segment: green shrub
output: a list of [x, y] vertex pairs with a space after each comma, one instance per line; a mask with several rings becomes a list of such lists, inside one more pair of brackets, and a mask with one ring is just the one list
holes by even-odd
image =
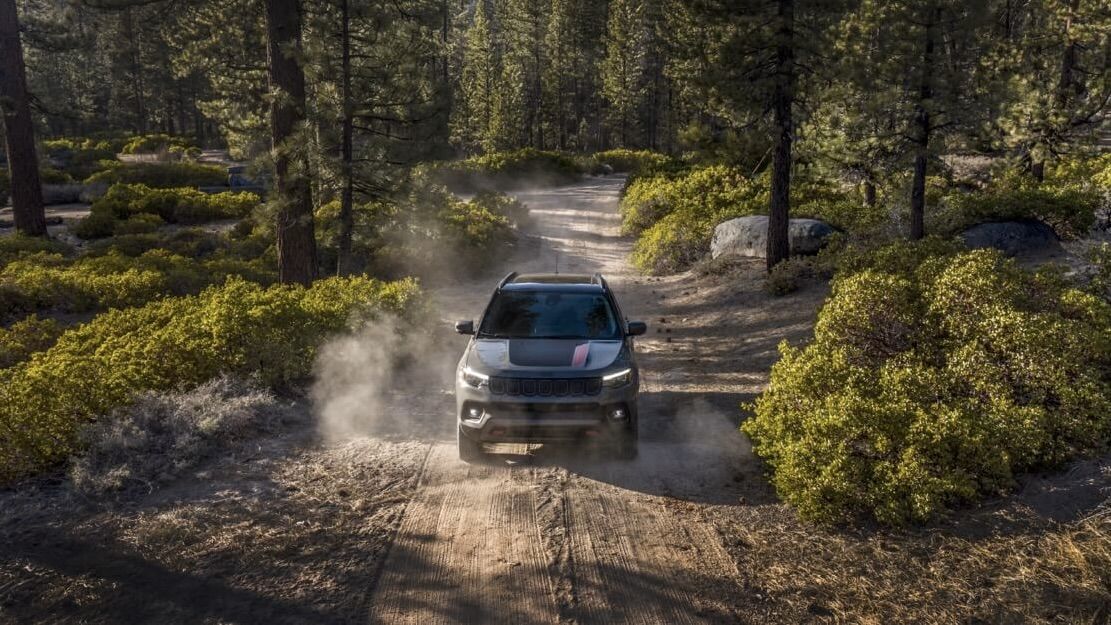
[[955, 234], [975, 224], [987, 221], [1005, 221], [1027, 219], [1038, 219], [1050, 225], [1062, 237], [1084, 236], [1095, 222], [1095, 215], [1103, 200], [1100, 192], [1092, 188], [1076, 185], [1056, 185], [1046, 184], [1038, 187], [1023, 187], [1010, 189], [992, 188], [982, 193], [958, 193], [947, 195], [933, 220], [936, 231], [947, 234]]
[[621, 204], [624, 233], [639, 235], [632, 256], [633, 263], [642, 270], [651, 273], [667, 273], [683, 270], [708, 253], [713, 231], [717, 224], [732, 218], [766, 212], [767, 196], [763, 186], [748, 178], [739, 170], [720, 165], [694, 169], [682, 175], [662, 175], [640, 178], [630, 186]]
[[159, 227], [165, 225], [165, 221], [157, 215], [145, 213], [140, 213], [131, 216], [124, 220], [117, 222], [114, 227], [114, 234], [121, 235], [125, 235], [151, 233], [157, 231]]
[[0, 318], [39, 311], [82, 312], [117, 307], [138, 306], [165, 296], [194, 293], [231, 275], [266, 284], [273, 282], [275, 277], [269, 263], [259, 259], [248, 261], [232, 258], [216, 258], [200, 261], [173, 254], [167, 250], [153, 249], [133, 258], [111, 251], [101, 256], [86, 256], [69, 262], [59, 255], [41, 253], [11, 262], [0, 271]]
[[540, 185], [566, 184], [579, 179], [584, 172], [572, 157], [559, 153], [527, 148], [509, 152], [498, 152], [457, 161], [434, 163], [426, 167], [431, 180], [458, 192], [474, 192], [486, 189], [508, 190]]
[[89, 215], [78, 221], [73, 228], [73, 234], [78, 237], [85, 240], [92, 240], [111, 236], [114, 234], [117, 221], [116, 217], [110, 212], [98, 211], [91, 211]]
[[1086, 260], [1090, 263], [1089, 278], [1089, 291], [1111, 302], [1111, 244], [1105, 242], [1090, 249], [1086, 255]]
[[[1017, 473], [1056, 466], [1071, 458], [1107, 448], [1111, 434], [1111, 305], [1068, 285], [1057, 274], [1025, 272], [996, 251], [981, 250], [924, 258], [915, 269], [908, 264], [892, 269], [878, 259], [867, 268], [839, 275], [816, 326], [814, 341], [801, 350], [781, 344], [782, 359], [773, 367], [769, 389], [755, 401], [755, 415], [741, 426], [774, 471], [772, 480], [779, 494], [809, 519], [838, 522], [865, 515], [890, 524], [924, 521], [954, 505], [1010, 489]], [[921, 256], [915, 245], [899, 244], [883, 251], [883, 257]]]
[[113, 184], [120, 183], [145, 185], [156, 188], [218, 186], [227, 185], [228, 176], [225, 168], [217, 166], [186, 162], [152, 162], [130, 163], [113, 162], [107, 163], [105, 169], [92, 175], [86, 179], [86, 183], [100, 183]]
[[110, 141], [81, 138], [57, 138], [43, 141], [43, 154], [52, 162], [57, 163], [61, 170], [74, 179], [81, 180], [87, 178], [104, 167], [102, 161], [116, 161], [116, 151]]
[[1069, 185], [1094, 185], [1105, 190], [1111, 189], [1111, 153], [1104, 153], [1097, 155], [1079, 155], [1060, 158], [1048, 164], [1046, 171], [1046, 181], [1054, 184]]
[[[75, 234], [86, 239], [108, 236], [116, 232], [115, 220], [126, 220], [138, 215], [155, 215], [166, 222], [185, 224], [195, 224], [224, 219], [236, 219], [245, 217], [260, 201], [257, 195], [230, 191], [214, 194], [210, 194], [189, 188], [158, 189], [139, 184], [115, 184], [101, 197], [92, 204], [90, 218], [96, 218], [90, 225], [83, 227], [79, 224]], [[118, 234], [136, 234], [134, 230], [126, 228]], [[147, 217], [147, 225], [154, 223]], [[108, 225], [111, 217], [111, 229]]]
[[471, 199], [470, 204], [475, 207], [481, 209], [490, 214], [503, 216], [515, 227], [520, 227], [529, 223], [529, 212], [527, 206], [521, 202], [500, 192], [487, 190], [479, 192]]
[[149, 134], [134, 137], [123, 146], [122, 153], [127, 154], [150, 154], [169, 151], [175, 148], [182, 152], [193, 146], [191, 141], [183, 137], [174, 136], [163, 134]]
[[771, 295], [778, 296], [783, 296], [798, 290], [802, 281], [813, 274], [811, 258], [799, 257], [794, 257], [779, 263], [769, 272], [765, 280], [764, 290]]
[[673, 159], [666, 155], [646, 150], [614, 149], [606, 151], [595, 153], [592, 158], [599, 163], [608, 165], [616, 172], [638, 173], [645, 170], [664, 167], [671, 163]]
[[65, 171], [48, 166], [41, 166], [39, 171], [41, 184], [70, 184], [74, 183], [74, 179], [70, 174]]
[[42, 319], [33, 315], [11, 325], [6, 329], [0, 328], [0, 369], [10, 367], [29, 358], [32, 354], [46, 349], [53, 345], [64, 329], [57, 321], [50, 319]]
[[222, 374], [246, 376], [257, 374], [269, 385], [283, 386], [304, 378], [311, 370], [316, 348], [329, 335], [345, 330], [355, 321], [384, 313], [410, 316], [417, 313], [419, 288], [411, 281], [384, 283], [364, 277], [320, 280], [309, 287], [274, 286], [267, 289], [237, 278], [206, 290], [199, 295], [155, 301], [137, 309], [107, 311], [88, 323], [65, 332], [51, 348], [18, 365], [0, 371], [0, 481], [6, 481], [52, 466], [78, 450], [78, 432], [81, 426], [131, 402], [142, 392], [190, 388]]
[[72, 248], [64, 243], [53, 239], [42, 237], [30, 237], [17, 233], [10, 236], [0, 236], [0, 268], [12, 261], [30, 255], [42, 252], [64, 255], [72, 254]]
[[269, 238], [260, 236], [236, 239], [216, 233], [194, 228], [162, 232], [134, 234], [118, 234], [109, 239], [98, 242], [89, 251], [89, 255], [103, 255], [115, 251], [126, 256], [137, 257], [149, 251], [157, 249], [165, 250], [175, 255], [193, 259], [204, 259], [219, 256], [242, 260], [253, 260], [261, 257], [274, 245]]

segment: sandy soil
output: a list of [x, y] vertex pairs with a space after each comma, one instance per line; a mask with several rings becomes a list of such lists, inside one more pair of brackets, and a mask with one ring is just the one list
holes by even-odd
[[[83, 500], [59, 480], [41, 480], [0, 496], [0, 622], [167, 623], [700, 623], [840, 621], [905, 622], [1022, 622], [992, 618], [1006, 595], [991, 584], [1009, 559], [983, 559], [986, 583], [948, 612], [933, 611], [937, 603], [901, 599], [922, 596], [921, 580], [933, 576], [941, 593], [962, 560], [1001, 544], [1042, 539], [1097, 509], [1111, 482], [1106, 462], [1090, 462], [1066, 479], [1036, 479], [1014, 499], [975, 511], [973, 529], [944, 527], [910, 535], [811, 529], [776, 500], [737, 425], [743, 415], [740, 405], [762, 390], [780, 340], [805, 341], [827, 288], [814, 283], [785, 298], [763, 294], [760, 263], [741, 263], [717, 275], [644, 278], [626, 264], [631, 241], [618, 235], [620, 177], [590, 179], [571, 187], [520, 194], [534, 217], [527, 236], [488, 276], [432, 287], [445, 329], [452, 320], [478, 316], [500, 271], [519, 270], [604, 271], [628, 316], [649, 322], [649, 334], [637, 343], [644, 381], [641, 403], [641, 456], [634, 463], [611, 461], [602, 449], [530, 446], [499, 447], [484, 465], [466, 465], [456, 458], [450, 379], [395, 390], [369, 435], [326, 444], [317, 433], [311, 404], [300, 405], [303, 424], [286, 434], [234, 449], [190, 476], [146, 496], [109, 502]], [[1068, 600], [1092, 613], [1107, 596], [1097, 575]], [[464, 339], [445, 333], [440, 340], [447, 358], [459, 356]]]

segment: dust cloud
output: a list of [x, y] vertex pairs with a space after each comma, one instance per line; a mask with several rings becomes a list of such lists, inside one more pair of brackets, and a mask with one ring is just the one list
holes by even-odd
[[424, 437], [441, 433], [453, 414], [452, 399], [454, 369], [461, 351], [441, 328], [422, 326], [416, 327], [388, 317], [374, 321], [353, 333], [337, 337], [325, 344], [318, 352], [310, 395], [320, 435], [327, 442], [338, 442], [366, 436], [405, 436]]

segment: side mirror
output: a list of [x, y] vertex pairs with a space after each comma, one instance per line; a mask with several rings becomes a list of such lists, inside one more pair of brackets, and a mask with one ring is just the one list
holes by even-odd
[[635, 321], [630, 321], [627, 325], [627, 333], [631, 336], [637, 336], [645, 334], [647, 330], [647, 325], [645, 322]]
[[455, 324], [455, 329], [457, 333], [465, 335], [474, 335], [474, 324], [473, 320], [465, 320], [463, 321], [457, 321]]

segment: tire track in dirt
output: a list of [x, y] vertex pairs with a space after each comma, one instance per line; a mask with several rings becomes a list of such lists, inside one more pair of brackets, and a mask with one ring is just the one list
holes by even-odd
[[[730, 500], [728, 480], [738, 446], [711, 446], [681, 441], [643, 443], [640, 460], [622, 463], [590, 450], [538, 447], [493, 454], [485, 465], [467, 465], [458, 460], [453, 441], [433, 443], [422, 481], [409, 505], [370, 601], [371, 623], [639, 623], [650, 625], [738, 621], [729, 599], [741, 592], [736, 570], [715, 529], [697, 513], [698, 506]], [[519, 194], [530, 208], [538, 247], [505, 262], [504, 271], [552, 271], [557, 257], [561, 273], [602, 271], [615, 287], [629, 317], [648, 318], [658, 302], [627, 265], [630, 241], [619, 236], [618, 197], [623, 180], [611, 178], [590, 180], [570, 187]], [[442, 289], [435, 295], [445, 310], [460, 306], [444, 319], [476, 316], [474, 288], [488, 294], [491, 284], [471, 284]], [[656, 388], [657, 371], [645, 370], [645, 378]], [[642, 408], [642, 422], [655, 416]]]

